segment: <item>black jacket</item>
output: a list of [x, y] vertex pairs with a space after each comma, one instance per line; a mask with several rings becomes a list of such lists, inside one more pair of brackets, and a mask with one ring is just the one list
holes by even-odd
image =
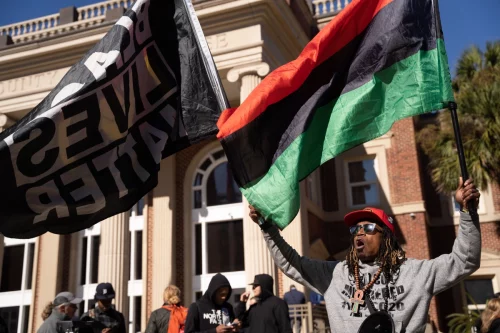
[[216, 333], [216, 327], [223, 324], [224, 317], [229, 315], [229, 321], [232, 323], [235, 317], [232, 305], [226, 302], [220, 306], [213, 301], [217, 290], [223, 287], [229, 287], [228, 300], [231, 295], [232, 289], [226, 277], [219, 273], [214, 276], [211, 281], [207, 290], [200, 300], [192, 304], [189, 308], [185, 326], [185, 333], [193, 333], [197, 332]]
[[488, 331], [488, 333], [500, 333], [500, 319], [498, 318], [494, 320], [493, 320]]
[[145, 333], [164, 333], [168, 332], [169, 323], [170, 317], [171, 312], [164, 308], [159, 308], [151, 313]]
[[289, 311], [288, 306], [285, 301], [275, 296], [273, 292], [273, 281], [271, 276], [265, 275], [260, 275], [259, 279], [262, 292], [257, 303], [254, 304], [245, 312], [245, 303], [240, 302], [237, 306], [236, 310], [237, 316], [242, 323], [246, 333], [292, 333], [292, 329], [290, 324]]
[[[126, 327], [125, 320], [123, 314], [115, 309], [113, 304], [110, 308], [105, 311], [103, 311], [97, 306], [85, 313], [81, 316], [80, 320], [85, 321], [95, 321], [99, 323], [103, 326], [111, 329], [111, 333], [126, 333]], [[102, 329], [95, 326], [94, 330], [100, 332]]]

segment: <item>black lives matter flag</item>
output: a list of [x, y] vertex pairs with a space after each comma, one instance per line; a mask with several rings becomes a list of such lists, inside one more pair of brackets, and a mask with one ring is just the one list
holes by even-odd
[[9, 237], [25, 238], [37, 236], [47, 231], [55, 233], [69, 233], [84, 229], [110, 216], [127, 210], [157, 184], [157, 174], [162, 159], [200, 140], [215, 135], [218, 115], [227, 105], [210, 53], [189, 0], [138, 0], [111, 29], [106, 36], [75, 65], [49, 95], [23, 119], [0, 135], [0, 232]]

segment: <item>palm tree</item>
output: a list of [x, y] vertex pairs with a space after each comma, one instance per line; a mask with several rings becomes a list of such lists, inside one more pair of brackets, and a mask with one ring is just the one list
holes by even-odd
[[[492, 43], [487, 43], [485, 53], [475, 46], [464, 51], [458, 62], [453, 86], [458, 107], [461, 132], [464, 146], [466, 161], [469, 173], [479, 187], [484, 188], [491, 182], [500, 183], [500, 40]], [[460, 170], [451, 120], [449, 113], [445, 111], [439, 115], [437, 124], [428, 126], [419, 131], [417, 139], [423, 150], [430, 158], [429, 169], [432, 180], [438, 191], [445, 193], [451, 193], [456, 187], [456, 181], [460, 174]]]

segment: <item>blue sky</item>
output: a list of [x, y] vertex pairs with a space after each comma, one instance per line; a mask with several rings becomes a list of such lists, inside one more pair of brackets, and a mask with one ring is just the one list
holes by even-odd
[[[456, 62], [464, 49], [474, 44], [484, 48], [486, 41], [500, 40], [500, 20], [498, 16], [500, 13], [500, 0], [478, 0], [474, 1], [466, 0], [440, 0], [440, 5], [441, 15], [446, 45], [450, 63], [450, 67], [453, 75]], [[41, 16], [57, 13], [59, 9], [68, 6], [74, 5], [78, 7], [97, 2], [92, 0], [45, 0], [41, 1], [29, 0], [7, 0], [2, 5], [2, 11], [0, 11], [0, 26]]]

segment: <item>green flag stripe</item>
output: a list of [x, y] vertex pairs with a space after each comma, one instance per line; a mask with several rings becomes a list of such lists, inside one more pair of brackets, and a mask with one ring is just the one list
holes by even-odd
[[337, 99], [318, 109], [306, 131], [296, 138], [275, 162], [265, 175], [241, 189], [248, 201], [258, 209], [266, 219], [271, 219], [282, 229], [296, 216], [300, 205], [298, 182], [306, 177], [315, 169], [328, 160], [349, 149], [378, 137], [389, 131], [395, 121], [408, 117], [443, 108], [445, 102], [453, 100], [446, 53], [443, 40], [438, 40], [437, 48], [429, 51], [421, 51], [375, 74], [369, 82], [356, 89], [342, 95]]

